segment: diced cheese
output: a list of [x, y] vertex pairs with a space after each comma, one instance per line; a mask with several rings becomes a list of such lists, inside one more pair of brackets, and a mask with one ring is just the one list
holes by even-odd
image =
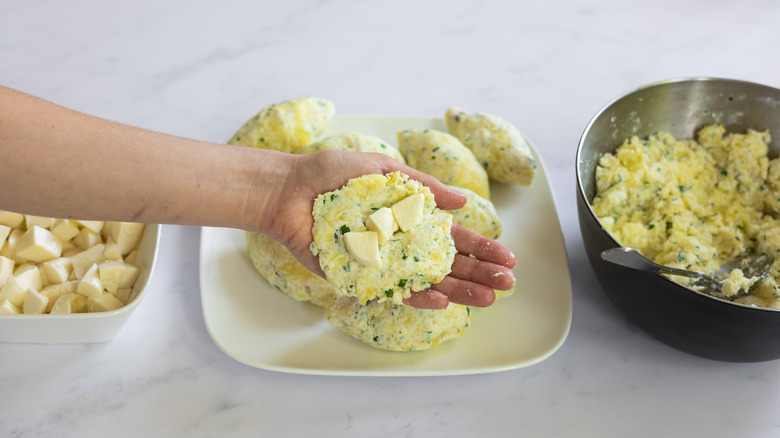
[[87, 308], [88, 312], [101, 312], [113, 310], [120, 308], [125, 304], [110, 293], [104, 293], [97, 297], [87, 297]]
[[115, 294], [124, 275], [126, 270], [126, 266], [123, 262], [117, 261], [107, 261], [98, 265], [98, 269], [99, 277], [104, 289], [112, 294]]
[[348, 232], [344, 234], [344, 242], [347, 249], [352, 256], [363, 266], [375, 267], [379, 267], [381, 263], [378, 246], [378, 236], [376, 232], [372, 231], [366, 231], [362, 232]]
[[130, 302], [131, 300], [132, 289], [130, 288], [120, 288], [116, 291], [115, 295], [119, 300], [126, 304]]
[[18, 228], [14, 228], [8, 235], [5, 243], [0, 251], [0, 255], [4, 256], [8, 258], [12, 259], [17, 262], [24, 262], [25, 260], [21, 258], [16, 255], [17, 244], [20, 237], [24, 234], [24, 230]]
[[137, 250], [133, 250], [124, 257], [124, 261], [129, 264], [136, 264], [137, 252]]
[[49, 301], [48, 297], [35, 290], [29, 289], [26, 293], [22, 309], [24, 314], [42, 314], [46, 309]]
[[131, 264], [125, 263], [125, 269], [122, 277], [119, 282], [118, 288], [131, 288], [134, 284], [140, 274], [140, 268], [137, 266]]
[[73, 238], [73, 242], [79, 247], [83, 249], [88, 249], [92, 247], [97, 244], [102, 243], [102, 238], [100, 233], [97, 233], [88, 228], [82, 228], [77, 235]]
[[104, 222], [102, 221], [79, 220], [76, 220], [77, 223], [86, 228], [96, 233], [100, 233], [104, 226]]
[[50, 230], [55, 235], [60, 238], [61, 242], [66, 242], [74, 238], [79, 233], [79, 229], [77, 221], [65, 219], [56, 219]]
[[40, 216], [30, 215], [25, 215], [25, 223], [26, 229], [30, 230], [33, 226], [37, 226], [48, 229], [54, 224], [55, 219], [53, 218]]
[[399, 228], [391, 209], [387, 207], [382, 207], [368, 217], [366, 224], [367, 229], [377, 233], [379, 245], [382, 245], [392, 238], [393, 233]]
[[63, 295], [71, 293], [75, 293], [77, 282], [70, 281], [62, 283], [50, 285], [43, 288], [39, 293], [45, 296], [49, 299], [45, 313], [50, 313], [53, 306], [57, 299]]
[[0, 256], [0, 287], [2, 287], [11, 276], [13, 272], [15, 266], [15, 262], [13, 260], [3, 256]]
[[121, 252], [118, 246], [113, 240], [113, 239], [109, 237], [105, 244], [104, 256], [108, 260], [121, 260], [122, 256]]
[[90, 297], [100, 296], [103, 292], [103, 287], [99, 277], [98, 266], [97, 264], [93, 264], [80, 280], [77, 286], [76, 292], [79, 294]]
[[420, 223], [422, 221], [424, 210], [424, 196], [421, 192], [408, 197], [396, 203], [392, 207], [392, 211], [395, 219], [401, 231], [405, 232], [410, 230]]
[[19, 226], [24, 222], [25, 218], [23, 214], [16, 213], [5, 211], [0, 210], [0, 224], [14, 228]]
[[0, 290], [0, 301], [7, 300], [20, 308], [22, 307], [27, 289], [24, 284], [20, 282], [17, 278], [12, 276], [7, 281]]
[[60, 239], [48, 230], [37, 225], [32, 225], [19, 239], [17, 243], [16, 252], [16, 256], [35, 262], [43, 262], [61, 256], [62, 244]]
[[43, 276], [45, 277], [49, 284], [59, 284], [68, 281], [72, 270], [72, 266], [71, 259], [67, 257], [61, 257], [47, 261], [41, 264], [41, 268], [43, 272]]
[[11, 227], [4, 225], [0, 224], [0, 247], [2, 247], [6, 239], [10, 233], [12, 229]]
[[102, 232], [105, 241], [108, 237], [112, 238], [119, 248], [122, 255], [126, 255], [138, 246], [144, 230], [144, 223], [120, 222], [105, 222]]
[[71, 258], [72, 265], [75, 278], [80, 280], [87, 271], [92, 265], [102, 263], [105, 259], [104, 251], [105, 249], [105, 244], [98, 244], [73, 256]]
[[69, 293], [59, 297], [53, 305], [50, 314], [61, 314], [82, 313], [86, 312], [86, 297], [77, 293]]
[[18, 265], [15, 270], [13, 275], [25, 288], [29, 288], [38, 291], [42, 288], [43, 284], [40, 270], [37, 265], [30, 263], [23, 263], [25, 264]]
[[5, 299], [5, 300], [0, 301], [0, 314], [20, 314], [22, 310], [18, 306], [14, 304], [9, 300]]

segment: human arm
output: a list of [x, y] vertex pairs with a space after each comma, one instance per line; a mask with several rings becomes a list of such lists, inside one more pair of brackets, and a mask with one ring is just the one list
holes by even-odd
[[[292, 155], [266, 150], [197, 141], [133, 127], [89, 116], [7, 88], [0, 87], [0, 170], [5, 179], [0, 195], [0, 209], [53, 217], [228, 227], [262, 232], [282, 242], [303, 265], [322, 276], [316, 259], [310, 252], [313, 199], [320, 193], [338, 188], [351, 178], [365, 174], [401, 170], [429, 187], [441, 209], [454, 209], [463, 205], [465, 198], [428, 175], [416, 171], [382, 155], [327, 151], [309, 155]], [[482, 306], [491, 304], [494, 298], [492, 289], [508, 289], [514, 281], [510, 268], [514, 265], [514, 256], [504, 247], [459, 227], [453, 227], [453, 235], [460, 254], [449, 277], [428, 292], [416, 294], [408, 303], [420, 307], [443, 308], [449, 297], [456, 302]]]

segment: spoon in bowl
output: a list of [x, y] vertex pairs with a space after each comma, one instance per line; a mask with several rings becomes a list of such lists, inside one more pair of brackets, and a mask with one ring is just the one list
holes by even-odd
[[[675, 268], [658, 264], [646, 258], [632, 248], [620, 247], [606, 250], [601, 253], [602, 259], [623, 266], [643, 271], [683, 276], [693, 279], [693, 286], [699, 288], [704, 292], [715, 297], [731, 300], [748, 294], [766, 278], [773, 263], [773, 258], [764, 254], [748, 254], [737, 258], [723, 265], [715, 275], [711, 276], [701, 272]], [[727, 276], [730, 271], [737, 268], [742, 269], [746, 278], [759, 277], [752, 284], [749, 289], [741, 289], [735, 294], [727, 296], [722, 292], [723, 279]]]

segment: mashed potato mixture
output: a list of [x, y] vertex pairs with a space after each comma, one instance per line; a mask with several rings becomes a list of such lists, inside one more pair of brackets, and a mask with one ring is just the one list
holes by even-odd
[[[591, 206], [607, 231], [623, 246], [632, 247], [659, 264], [714, 274], [722, 264], [751, 251], [768, 254], [776, 259], [769, 277], [749, 295], [734, 299], [739, 303], [780, 309], [780, 292], [777, 283], [780, 265], [780, 161], [768, 157], [769, 133], [750, 130], [746, 133], [727, 134], [721, 125], [711, 125], [699, 130], [698, 140], [679, 140], [667, 133], [661, 133], [642, 139], [635, 136], [627, 140], [612, 154], [604, 154], [596, 170], [597, 193]], [[729, 297], [753, 281], [735, 269], [726, 280], [722, 291]], [[690, 286], [690, 279], [674, 277], [675, 281]]]

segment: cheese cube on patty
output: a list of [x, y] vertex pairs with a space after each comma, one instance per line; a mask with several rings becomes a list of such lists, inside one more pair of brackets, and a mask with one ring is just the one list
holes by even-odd
[[401, 231], [406, 232], [411, 230], [420, 223], [422, 220], [424, 209], [424, 197], [422, 193], [418, 193], [402, 200], [392, 206], [392, 213]]
[[368, 217], [366, 224], [367, 229], [377, 233], [378, 241], [379, 245], [382, 245], [390, 239], [395, 231], [399, 229], [399, 227], [393, 215], [393, 211], [387, 207], [382, 207]]
[[370, 231], [362, 232], [348, 232], [344, 234], [344, 242], [347, 249], [352, 256], [363, 266], [377, 267], [381, 266], [381, 260], [379, 254], [378, 232]]

